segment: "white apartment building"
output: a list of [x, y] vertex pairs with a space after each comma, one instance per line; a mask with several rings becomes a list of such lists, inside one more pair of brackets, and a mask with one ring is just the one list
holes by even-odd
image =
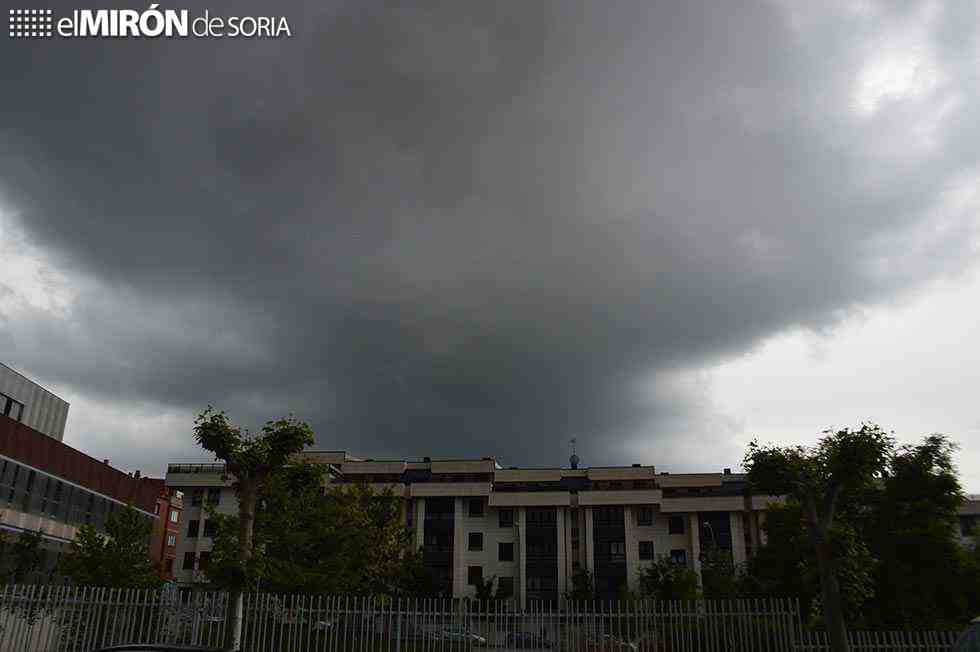
[[[729, 472], [686, 474], [657, 473], [653, 466], [599, 467], [579, 468], [576, 459], [566, 468], [503, 468], [493, 458], [471, 459], [365, 460], [335, 451], [308, 451], [302, 457], [328, 466], [331, 484], [364, 483], [377, 490], [390, 489], [405, 499], [404, 518], [423, 554], [425, 566], [447, 594], [459, 597], [474, 596], [477, 581], [492, 577], [523, 605], [535, 600], [560, 601], [577, 567], [587, 569], [593, 576], [597, 599], [613, 599], [622, 589], [637, 590], [641, 569], [662, 555], [699, 572], [701, 549], [710, 544], [731, 551], [736, 564], [745, 561], [763, 541], [762, 527], [766, 505], [777, 498], [749, 495], [744, 475]], [[166, 484], [185, 492], [185, 531], [179, 543], [175, 578], [184, 584], [202, 580], [200, 565], [206, 565], [211, 543], [203, 503], [213, 502], [221, 512], [233, 513], [237, 507], [234, 494], [220, 464], [170, 464]], [[976, 501], [964, 508], [971, 514], [978, 507]]]

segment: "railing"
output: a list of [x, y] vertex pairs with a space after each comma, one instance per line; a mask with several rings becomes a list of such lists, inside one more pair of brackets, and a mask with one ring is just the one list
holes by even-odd
[[[826, 649], [825, 638], [801, 629], [798, 601], [789, 599], [679, 602], [643, 601], [624, 603], [571, 603], [560, 608], [537, 603], [521, 611], [510, 601], [483, 603], [454, 599], [371, 598], [348, 596], [251, 594], [245, 597], [242, 651], [414, 652], [541, 649], [572, 652], [622, 651], [695, 652], [815, 651]], [[90, 652], [104, 646], [129, 643], [158, 643], [220, 647], [227, 622], [227, 597], [224, 593], [105, 589], [88, 587], [10, 586], [0, 588], [0, 652]], [[947, 650], [955, 635], [944, 633], [907, 633], [904, 639], [878, 634], [852, 633], [854, 651], [912, 650], [929, 652]]]
[[221, 463], [176, 463], [168, 465], [167, 472], [176, 474], [225, 473], [225, 465]]
[[[889, 652], [893, 651], [926, 652], [949, 650], [958, 638], [959, 633], [946, 631], [854, 631], [847, 633], [851, 652]], [[803, 631], [796, 649], [802, 652], [829, 652], [830, 646], [826, 631]]]

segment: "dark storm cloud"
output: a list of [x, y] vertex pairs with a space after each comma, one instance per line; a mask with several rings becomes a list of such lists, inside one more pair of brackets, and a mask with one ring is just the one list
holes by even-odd
[[[775, 4], [458, 2], [357, 2], [275, 8], [289, 17], [295, 37], [277, 41], [6, 41], [0, 47], [4, 83], [0, 117], [0, 202], [35, 243], [84, 283], [67, 316], [23, 315], [2, 342], [18, 365], [107, 401], [138, 405], [147, 400], [192, 409], [214, 402], [249, 422], [291, 411], [314, 422], [322, 445], [374, 454], [494, 454], [517, 463], [557, 463], [570, 436], [588, 439], [593, 462], [621, 461], [631, 437], [672, 442], [679, 416], [697, 410], [696, 397], [665, 391], [645, 396], [637, 389], [646, 381], [735, 352], [788, 325], [824, 325], [855, 303], [876, 301], [925, 278], [959, 268], [971, 252], [959, 221], [923, 246], [912, 247], [917, 229], [932, 220], [950, 176], [976, 165], [975, 87], [952, 84], [950, 108], [930, 132], [931, 102], [887, 101], [872, 119], [855, 117], [853, 82], [870, 55], [866, 45], [912, 14], [805, 16]], [[950, 5], [927, 36], [948, 78], [967, 68], [977, 38], [967, 8]], [[212, 14], [269, 14], [270, 4], [210, 6]], [[695, 433], [698, 447], [718, 441], [718, 432]]]

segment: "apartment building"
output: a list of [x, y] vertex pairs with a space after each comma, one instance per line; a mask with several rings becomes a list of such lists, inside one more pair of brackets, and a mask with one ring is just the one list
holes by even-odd
[[[405, 499], [403, 515], [431, 575], [441, 584], [444, 593], [459, 597], [474, 596], [477, 582], [491, 577], [523, 605], [536, 600], [560, 601], [578, 567], [586, 569], [593, 575], [597, 599], [613, 599], [624, 588], [636, 590], [643, 567], [664, 556], [699, 573], [701, 550], [710, 545], [730, 551], [736, 563], [744, 562], [764, 541], [765, 507], [778, 498], [748, 494], [745, 476], [725, 469], [717, 473], [671, 474], [646, 465], [580, 468], [574, 456], [564, 468], [524, 468], [500, 466], [493, 458], [389, 460], [360, 459], [341, 451], [306, 451], [302, 458], [328, 466], [328, 484], [364, 483], [378, 491], [391, 490]], [[175, 581], [185, 584], [203, 581], [215, 530], [208, 522], [209, 508], [232, 515], [238, 509], [235, 494], [221, 464], [170, 464], [166, 478], [167, 486], [184, 493], [186, 518], [182, 540], [178, 545]], [[980, 497], [972, 495], [961, 511], [962, 532], [965, 538], [980, 514]]]
[[0, 362], [0, 415], [10, 418], [59, 441], [63, 440], [69, 407], [68, 403], [15, 370]]
[[[309, 451], [303, 457], [327, 465], [331, 484], [366, 483], [376, 490], [390, 489], [405, 499], [404, 516], [431, 574], [441, 583], [445, 592], [458, 596], [474, 595], [477, 581], [493, 577], [523, 603], [532, 600], [558, 600], [569, 587], [575, 568], [585, 568], [594, 576], [598, 598], [612, 598], [624, 587], [636, 589], [642, 566], [663, 555], [699, 571], [700, 549], [709, 543], [731, 551], [737, 562], [743, 561], [760, 542], [760, 524], [768, 498], [745, 496], [745, 477], [725, 471], [700, 474], [658, 474], [652, 466], [572, 468], [504, 468], [491, 458], [463, 460], [363, 460], [343, 452]], [[184, 583], [202, 581], [212, 543], [207, 504], [222, 513], [234, 513], [237, 507], [232, 485], [221, 464], [170, 464], [166, 478], [167, 486], [185, 494], [185, 526], [177, 552], [176, 581]]]

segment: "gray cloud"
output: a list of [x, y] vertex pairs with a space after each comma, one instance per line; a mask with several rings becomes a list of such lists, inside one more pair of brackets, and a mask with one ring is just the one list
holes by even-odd
[[[77, 291], [68, 311], [56, 315], [34, 310], [7, 315], [5, 344], [16, 364], [94, 399], [137, 410], [150, 403], [191, 411], [211, 401], [252, 422], [291, 411], [313, 422], [322, 445], [377, 454], [492, 454], [519, 463], [557, 463], [571, 435], [587, 440], [593, 463], [657, 454], [659, 464], [692, 460], [673, 446], [725, 448], [725, 422], [706, 417], [697, 385], [644, 394], [643, 383], [670, 385], [671, 373], [743, 351], [761, 338], [793, 325], [826, 326], [856, 304], [874, 303], [936, 276], [960, 270], [971, 258], [973, 216], [956, 214], [942, 199], [950, 178], [977, 165], [976, 26], [965, 1], [930, 14], [914, 3], [862, 13], [784, 4], [456, 2], [367, 2], [287, 7], [296, 37], [277, 41], [78, 41], [0, 44], [5, 99], [0, 109], [0, 205]], [[236, 3], [211, 13], [269, 13], [265, 5]]]

